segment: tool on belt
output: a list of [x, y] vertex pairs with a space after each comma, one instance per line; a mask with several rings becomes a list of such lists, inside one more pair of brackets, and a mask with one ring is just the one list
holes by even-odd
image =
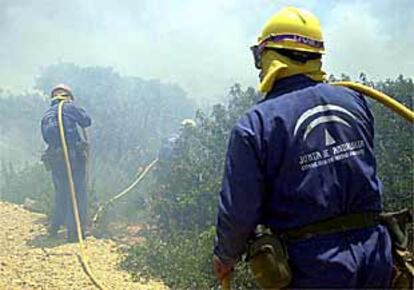
[[246, 261], [250, 264], [250, 268], [257, 283], [262, 289], [279, 289], [288, 286], [292, 279], [292, 273], [288, 261], [287, 249], [283, 240], [271, 231], [263, 226], [258, 226], [256, 230], [255, 235], [249, 243]]
[[414, 264], [413, 231], [413, 215], [407, 208], [397, 212], [382, 213], [380, 216], [381, 223], [387, 227], [392, 239], [393, 263], [393, 274], [392, 287], [394, 289], [413, 289], [414, 285]]
[[259, 286], [264, 289], [280, 289], [288, 286], [292, 279], [292, 273], [289, 264], [289, 259], [286, 246], [286, 241], [292, 241], [312, 238], [315, 236], [355, 230], [378, 225], [380, 221], [379, 217], [379, 213], [371, 212], [365, 213], [357, 213], [341, 216], [307, 225], [302, 227], [281, 232], [268, 229], [263, 226], [258, 227], [252, 240], [249, 242], [246, 260], [250, 265], [251, 270], [256, 281]]
[[[63, 152], [61, 147], [53, 148], [50, 147], [44, 151], [41, 156], [41, 160], [43, 163], [47, 171], [50, 171], [56, 162], [63, 161]], [[89, 145], [85, 142], [77, 142], [75, 146], [76, 153], [83, 158], [87, 158], [88, 146]]]
[[54, 161], [57, 158], [62, 155], [62, 153], [58, 154], [58, 149], [55, 149], [49, 148], [43, 152], [41, 156], [41, 161], [42, 161], [44, 165], [46, 170], [49, 171], [51, 170], [53, 165]]
[[289, 259], [285, 245], [286, 241], [294, 241], [312, 238], [316, 236], [348, 231], [371, 227], [381, 224], [387, 227], [392, 239], [394, 263], [394, 272], [392, 284], [392, 288], [405, 289], [413, 289], [414, 267], [414, 254], [409, 250], [412, 245], [412, 241], [410, 241], [409, 226], [412, 221], [412, 216], [407, 209], [398, 212], [384, 213], [373, 212], [361, 213], [357, 213], [341, 216], [307, 225], [300, 228], [279, 232], [268, 229], [263, 226], [259, 226], [255, 233], [254, 238], [249, 242], [246, 260], [249, 264], [256, 281], [261, 288], [266, 289], [278, 289], [287, 287], [292, 279], [292, 274], [289, 264]]

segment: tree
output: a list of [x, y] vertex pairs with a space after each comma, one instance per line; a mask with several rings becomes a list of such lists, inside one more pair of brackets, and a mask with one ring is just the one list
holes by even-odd
[[[390, 210], [400, 209], [407, 206], [413, 209], [414, 178], [414, 128], [411, 124], [377, 102], [370, 101], [376, 121], [375, 125], [376, 133], [376, 138], [375, 142], [379, 173], [384, 185], [385, 201], [386, 208]], [[379, 82], [376, 86], [379, 90], [391, 96], [411, 109], [413, 108], [414, 86], [412, 79], [407, 79], [400, 75], [396, 80], [388, 80]]]

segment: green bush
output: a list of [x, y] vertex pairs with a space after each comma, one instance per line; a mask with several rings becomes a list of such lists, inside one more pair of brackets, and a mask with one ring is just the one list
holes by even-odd
[[2, 177], [1, 192], [0, 199], [10, 202], [21, 204], [30, 203], [30, 209], [36, 211], [48, 214], [52, 213], [53, 197], [53, 185], [51, 179], [50, 172], [46, 171], [42, 163], [38, 163], [26, 164], [21, 170], [15, 170], [10, 162], [8, 165], [2, 163], [1, 173]]
[[[179, 230], [172, 232], [170, 236], [161, 239], [156, 235], [147, 233], [145, 242], [141, 245], [131, 247], [126, 258], [122, 263], [123, 267], [133, 273], [132, 275], [137, 279], [148, 279], [156, 277], [173, 289], [213, 289], [218, 288], [217, 282], [212, 270], [212, 256], [213, 242], [215, 234], [215, 228], [211, 227], [198, 234], [194, 232], [184, 232]], [[258, 289], [246, 264], [240, 263], [232, 276], [232, 289]]]
[[147, 235], [145, 241], [142, 245], [131, 248], [127, 259], [123, 261], [123, 266], [134, 273], [134, 277], [147, 278], [157, 277], [173, 289], [210, 289], [215, 283], [210, 262], [211, 258], [212, 241], [215, 233], [213, 227], [199, 234], [189, 232], [185, 233], [181, 231], [174, 232], [169, 236], [164, 239], [160, 239], [157, 235]]
[[[220, 104], [213, 107], [212, 113], [208, 116], [201, 112], [196, 114], [197, 128], [182, 131], [175, 147], [175, 156], [170, 160], [161, 160], [155, 173], [156, 183], [148, 201], [149, 218], [148, 222], [153, 231], [146, 232], [144, 243], [133, 247], [123, 265], [136, 276], [153, 277], [161, 279], [169, 286], [174, 289], [208, 289], [217, 285], [212, 270], [211, 262], [215, 232], [214, 228], [217, 211], [217, 204], [228, 137], [230, 130], [242, 113], [258, 99], [258, 95], [250, 88], [244, 91], [237, 85], [230, 90], [230, 104], [226, 106]], [[237, 270], [233, 286], [243, 289], [250, 289], [255, 286], [246, 267]]]

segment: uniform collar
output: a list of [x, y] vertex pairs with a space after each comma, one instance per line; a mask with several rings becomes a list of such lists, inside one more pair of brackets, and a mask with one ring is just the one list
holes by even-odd
[[313, 80], [305, 75], [301, 74], [297, 75], [296, 75], [289, 77], [284, 78], [277, 81], [272, 89], [261, 102], [278, 97], [279, 96], [285, 94], [311, 86], [318, 84], [319, 82]]

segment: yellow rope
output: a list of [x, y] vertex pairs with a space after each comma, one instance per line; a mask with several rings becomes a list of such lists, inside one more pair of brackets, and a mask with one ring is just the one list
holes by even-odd
[[88, 261], [88, 257], [85, 250], [85, 246], [84, 241], [82, 236], [82, 232], [78, 207], [76, 196], [76, 190], [74, 185], [72, 172], [71, 165], [69, 157], [64, 128], [63, 121], [63, 104], [68, 100], [63, 100], [59, 103], [58, 110], [58, 119], [60, 135], [61, 142], [64, 156], [69, 185], [71, 196], [73, 208], [73, 214], [75, 219], [78, 241], [80, 248], [80, 259], [82, 267], [84, 271], [98, 289], [102, 290], [106, 289], [97, 279], [91, 270]]
[[139, 183], [140, 183], [147, 174], [155, 165], [158, 161], [158, 158], [152, 161], [143, 171], [134, 182], [118, 194], [112, 198], [103, 205], [100, 206], [94, 216], [92, 220], [94, 224], [98, 222], [97, 221], [106, 207], [110, 204], [111, 204], [118, 199], [125, 195], [131, 190]]
[[344, 86], [357, 91], [361, 93], [378, 101], [389, 108], [394, 111], [401, 116], [412, 123], [414, 120], [414, 111], [413, 111], [397, 101], [389, 96], [379, 91], [364, 85], [358, 83], [352, 82], [336, 82], [332, 85], [340, 86]]

